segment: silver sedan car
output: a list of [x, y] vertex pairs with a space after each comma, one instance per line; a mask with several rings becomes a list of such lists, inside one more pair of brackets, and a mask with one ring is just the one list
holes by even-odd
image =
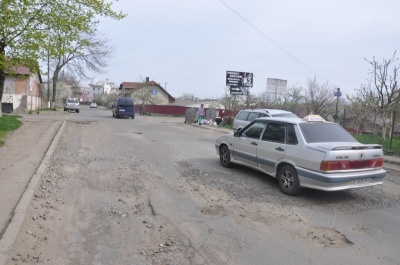
[[310, 115], [303, 119], [297, 118], [278, 118], [270, 117], [257, 119], [237, 133], [220, 135], [216, 141], [215, 147], [222, 166], [230, 167], [233, 162], [242, 164], [261, 171], [277, 179], [282, 192], [288, 195], [295, 195], [304, 187], [327, 191], [333, 191], [370, 186], [381, 184], [386, 172], [383, 168], [383, 151], [381, 145], [373, 144], [361, 144], [350, 134], [338, 124], [324, 121], [320, 116]]

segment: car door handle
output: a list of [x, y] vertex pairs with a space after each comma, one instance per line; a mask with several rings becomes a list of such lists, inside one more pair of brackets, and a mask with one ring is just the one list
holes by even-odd
[[259, 145], [255, 142], [251, 142], [252, 145]]
[[278, 148], [274, 148], [279, 151], [284, 151], [284, 149], [280, 147], [276, 147]]

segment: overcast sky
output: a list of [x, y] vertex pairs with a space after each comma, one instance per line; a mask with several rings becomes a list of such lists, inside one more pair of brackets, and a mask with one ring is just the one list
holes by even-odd
[[108, 34], [111, 44], [116, 50], [106, 74], [96, 75], [98, 80], [112, 80], [118, 85], [122, 82], [136, 82], [147, 77], [165, 87], [172, 96], [178, 97], [188, 92], [200, 98], [218, 98], [226, 92], [226, 71], [250, 72], [254, 74], [254, 83], [250, 93], [258, 94], [265, 91], [267, 77], [288, 80], [288, 87], [295, 85], [306, 87], [308, 79], [316, 76], [319, 82], [328, 82], [334, 88], [340, 87], [344, 94], [352, 93], [370, 78], [369, 71], [370, 67], [365, 58], [371, 60], [375, 56], [379, 61], [390, 58], [400, 46], [400, 0], [395, 0], [198, 0], [121, 0], [113, 5], [115, 10], [120, 10], [127, 14], [126, 18], [120, 21], [101, 19], [100, 30]]

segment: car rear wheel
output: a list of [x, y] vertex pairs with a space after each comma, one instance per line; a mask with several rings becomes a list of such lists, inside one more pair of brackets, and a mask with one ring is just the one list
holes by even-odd
[[231, 167], [231, 158], [229, 148], [225, 145], [223, 146], [222, 146], [219, 153], [220, 153], [220, 162], [223, 167], [227, 167], [227, 168]]
[[300, 185], [297, 173], [295, 169], [291, 166], [287, 165], [284, 165], [279, 172], [278, 179], [279, 185], [282, 192], [287, 195], [293, 196], [299, 193], [300, 189]]

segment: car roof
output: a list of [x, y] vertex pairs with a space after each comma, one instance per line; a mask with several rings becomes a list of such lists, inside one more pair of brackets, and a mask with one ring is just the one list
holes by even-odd
[[277, 121], [286, 122], [295, 124], [303, 122], [304, 121], [300, 118], [288, 117], [260, 117], [262, 118], [258, 118], [255, 120], [260, 120]]
[[261, 120], [274, 121], [278, 121], [290, 123], [294, 124], [307, 123], [331, 123], [333, 122], [325, 121], [309, 121], [304, 118], [283, 117], [262, 117], [260, 118], [255, 119], [257, 120]]
[[282, 113], [292, 113], [292, 112], [284, 110], [278, 109], [244, 109], [246, 110], [241, 110], [244, 111], [258, 112], [265, 113], [275, 114]]

